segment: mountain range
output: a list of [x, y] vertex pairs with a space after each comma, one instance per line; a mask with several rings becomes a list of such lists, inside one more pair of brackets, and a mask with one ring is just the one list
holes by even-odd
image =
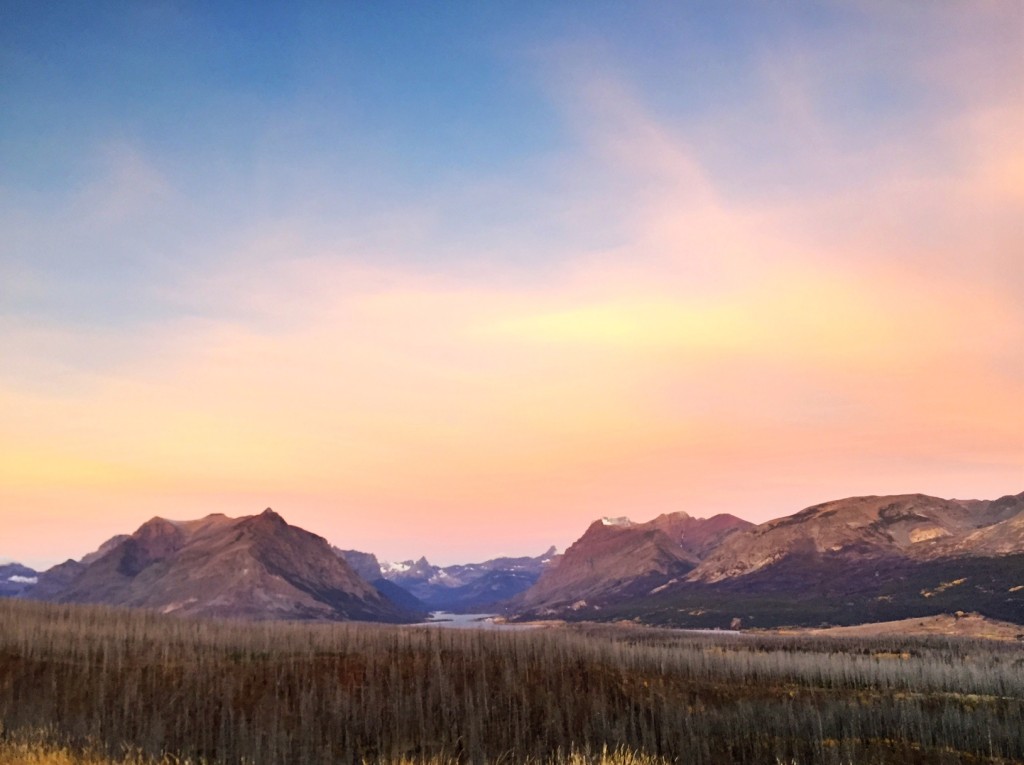
[[39, 573], [18, 564], [0, 565], [0, 595], [74, 603], [109, 603], [193, 615], [256, 619], [418, 621], [429, 610], [502, 611], [512, 619], [629, 620], [680, 627], [765, 627], [791, 625], [851, 624], [966, 611], [1024, 624], [1024, 497], [1024, 493], [993, 500], [948, 500], [919, 494], [855, 497], [815, 505], [792, 515], [756, 525], [729, 514], [700, 519], [678, 511], [639, 524], [623, 517], [597, 519], [561, 556], [552, 548], [537, 557], [499, 558], [475, 564], [439, 567], [423, 559], [383, 564], [371, 553], [332, 547], [323, 538], [289, 524], [273, 511], [235, 519], [215, 514], [193, 522], [153, 518], [131, 534], [113, 537], [92, 553]]
[[595, 523], [533, 587], [510, 604], [520, 618], [627, 619], [684, 627], [777, 626], [792, 624], [848, 624], [974, 610], [993, 617], [1024, 624], [1024, 493], [993, 500], [947, 500], [919, 494], [857, 497], [829, 502], [759, 525], [721, 518], [722, 532], [702, 548], [668, 544], [662, 528], [688, 519], [665, 516], [642, 525], [615, 518]]
[[411, 593], [430, 609], [458, 612], [468, 612], [502, 608], [505, 601], [531, 588], [544, 570], [556, 557], [556, 548], [552, 547], [537, 557], [501, 557], [478, 563], [462, 564], [443, 567], [430, 564], [424, 556], [418, 560], [380, 564], [381, 576], [387, 581]]

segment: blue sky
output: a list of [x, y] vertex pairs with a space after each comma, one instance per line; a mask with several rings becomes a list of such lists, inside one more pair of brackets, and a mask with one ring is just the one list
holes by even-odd
[[[852, 156], [893, 138], [914, 142], [918, 125], [963, 105], [970, 95], [923, 82], [918, 60], [950, 41], [992, 47], [974, 54], [981, 69], [1016, 63], [1010, 52], [1020, 36], [1012, 3], [988, 20], [964, 23], [955, 5], [935, 4], [932, 12], [872, 4], [659, 3], [371, 4], [6, 3], [2, 30], [0, 178], [9, 209], [61, 211], [106, 174], [151, 172], [183, 198], [174, 209], [74, 241], [26, 241], [4, 251], [4, 263], [53, 277], [71, 276], [102, 301], [11, 293], [4, 298], [43, 313], [73, 311], [79, 320], [129, 319], [145, 309], [123, 303], [125, 288], [174, 277], [174, 269], [199, 257], [194, 241], [219, 242], [246, 226], [265, 226], [269, 221], [307, 219], [313, 228], [345, 220], [347, 239], [388, 239], [377, 220], [419, 206], [429, 210], [431, 223], [420, 223], [418, 247], [383, 247], [428, 269], [466, 266], [464, 261], [494, 258], [531, 269], [564, 255], [585, 235], [587, 247], [615, 244], [616, 231], [598, 219], [567, 227], [545, 212], [550, 198], [573, 196], [603, 170], [582, 144], [580, 120], [594, 119], [584, 93], [601, 77], [620, 84], [655, 118], [686, 134], [720, 187], [738, 195], [783, 196], [862, 182], [876, 165], [846, 163], [831, 171], [803, 158], [813, 129], [827, 131], [829, 144]], [[821, 124], [802, 127], [778, 92], [788, 77]], [[483, 252], [512, 229], [529, 244], [512, 252]], [[584, 164], [576, 177], [554, 177], [559, 161]]]
[[[245, 512], [270, 505], [346, 547], [362, 546], [388, 557], [523, 553], [565, 544], [597, 514], [729, 511], [759, 520], [844, 494], [913, 491], [984, 496], [1021, 489], [1024, 271], [1021, 260], [1024, 8], [1015, 2], [957, 3], [71, 3], [0, 2], [0, 328], [3, 338], [0, 378], [0, 501], [25, 523], [11, 544], [43, 560], [83, 552], [74, 548], [162, 513]], [[527, 521], [479, 548], [493, 515], [514, 512]], [[466, 538], [432, 538], [415, 518], [449, 517]], [[49, 530], [71, 528], [53, 552]]]

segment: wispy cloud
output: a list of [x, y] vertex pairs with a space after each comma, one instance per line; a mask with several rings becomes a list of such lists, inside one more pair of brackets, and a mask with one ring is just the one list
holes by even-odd
[[[19, 212], [18, 239], [2, 262], [14, 295], [105, 297], [127, 292], [154, 310], [111, 322], [71, 322], [4, 297], [4, 367], [0, 380], [0, 501], [73, 525], [102, 513], [112, 534], [140, 512], [195, 515], [196, 509], [244, 511], [282, 498], [287, 516], [333, 538], [392, 556], [407, 554], [440, 524], [460, 531], [433, 548], [456, 558], [495, 534], [518, 550], [570, 539], [588, 519], [601, 513], [728, 510], [761, 519], [840, 494], [915, 490], [991, 495], [1017, 489], [1024, 463], [1024, 285], [1018, 253], [1024, 216], [1021, 93], [1010, 77], [975, 96], [943, 65], [939, 31], [923, 30], [912, 47], [910, 76], [925, 93], [913, 107], [884, 117], [895, 130], [856, 137], [857, 120], [837, 113], [830, 89], [856, 74], [856, 41], [763, 52], [747, 103], [733, 97], [721, 112], [674, 114], [586, 49], [566, 48], [549, 85], [565, 121], [567, 143], [523, 170], [466, 178], [465, 188], [441, 184], [433, 197], [376, 204], [367, 219], [322, 202], [299, 203], [279, 216], [219, 217], [199, 209], [162, 158], [137, 145], [111, 144], [93, 179], [57, 214]], [[44, 244], [56, 265], [83, 235], [91, 266], [104, 263], [106, 242], [126, 259], [94, 273], [112, 283], [95, 289], [28, 262], [32, 247]], [[950, 53], [980, 78], [991, 63], [970, 53], [978, 39]], [[882, 40], [872, 70], [887, 71], [907, 57]], [[144, 276], [131, 276], [132, 257], [145, 266]]]

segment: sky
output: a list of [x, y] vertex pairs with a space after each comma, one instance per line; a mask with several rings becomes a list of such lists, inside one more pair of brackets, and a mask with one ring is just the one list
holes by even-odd
[[991, 498], [1024, 491], [1024, 8], [1019, 2], [568, 2], [336, 3], [0, 2], [0, 558], [42, 567], [83, 554], [156, 515], [178, 519], [275, 511], [339, 546], [445, 564], [566, 547], [600, 516], [733, 513], [757, 523], [844, 496], [920, 492], [944, 497]]

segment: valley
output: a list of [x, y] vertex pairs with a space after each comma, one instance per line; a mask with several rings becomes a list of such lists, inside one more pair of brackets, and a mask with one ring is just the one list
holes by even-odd
[[922, 495], [864, 496], [826, 502], [759, 525], [728, 515], [699, 518], [680, 511], [640, 523], [622, 517], [597, 519], [561, 555], [554, 546], [536, 557], [504, 557], [473, 563], [439, 567], [422, 558], [382, 564], [373, 553], [331, 546], [324, 538], [293, 525], [269, 508], [258, 515], [236, 518], [217, 515], [183, 522], [154, 517], [130, 534], [118, 534], [94, 551], [40, 573], [14, 563], [4, 566], [0, 595], [63, 603], [95, 603], [146, 608], [183, 615], [258, 620], [421, 622], [429, 612], [494, 613], [515, 622], [547, 620], [616, 622], [696, 629], [823, 628], [974, 612], [991, 619], [1024, 625], [1024, 493], [989, 500], [951, 500]]

